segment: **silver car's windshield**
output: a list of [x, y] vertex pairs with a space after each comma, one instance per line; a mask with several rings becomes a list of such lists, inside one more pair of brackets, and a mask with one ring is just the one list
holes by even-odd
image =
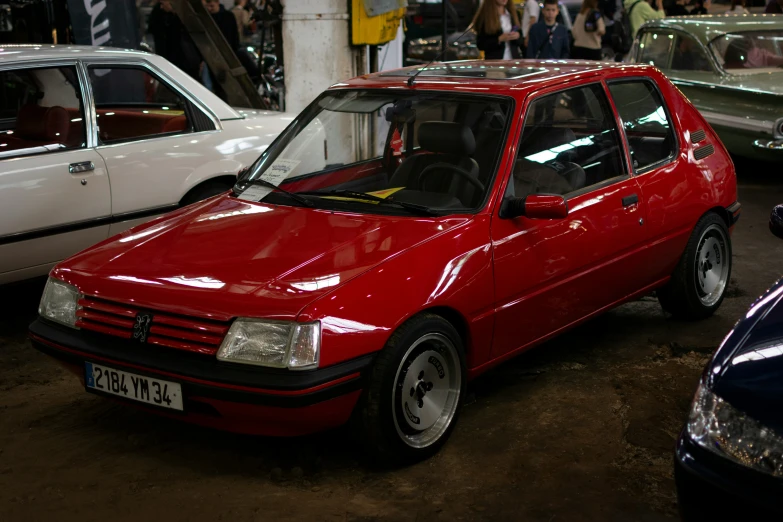
[[770, 30], [766, 31], [752, 31], [737, 33], [730, 33], [717, 38], [710, 43], [710, 48], [717, 61], [728, 72], [734, 74], [749, 74], [766, 71], [783, 66], [783, 30]]
[[[502, 148], [505, 143], [513, 104], [509, 98], [427, 91], [381, 91], [337, 90], [325, 93], [299, 117], [239, 180], [235, 191], [239, 197], [259, 195], [258, 200], [280, 204], [304, 204], [302, 197], [319, 207], [344, 206], [363, 212], [388, 212], [392, 202], [401, 207], [405, 204], [443, 211], [477, 209], [484, 202], [494, 177]], [[290, 194], [274, 190], [275, 185]], [[356, 194], [367, 194], [364, 200]]]

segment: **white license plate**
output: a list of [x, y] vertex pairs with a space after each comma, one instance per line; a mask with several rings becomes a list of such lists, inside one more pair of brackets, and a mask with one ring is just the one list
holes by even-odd
[[181, 388], [180, 384], [140, 375], [134, 374], [92, 363], [85, 362], [85, 383], [87, 388], [145, 403], [165, 408], [183, 411], [183, 405]]

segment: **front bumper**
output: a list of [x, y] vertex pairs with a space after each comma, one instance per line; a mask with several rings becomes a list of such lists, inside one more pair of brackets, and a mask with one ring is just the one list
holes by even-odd
[[771, 140], [767, 139], [758, 139], [753, 142], [754, 147], [761, 149], [768, 150], [778, 151], [783, 152], [783, 139], [775, 139]]
[[783, 480], [761, 473], [740, 465], [704, 449], [693, 442], [684, 430], [677, 443], [675, 457], [675, 477], [679, 507], [684, 522], [726, 520], [779, 520], [783, 515], [783, 505], [780, 500], [783, 489]]
[[366, 356], [325, 368], [300, 372], [221, 362], [213, 358], [72, 329], [38, 319], [30, 325], [29, 334], [33, 347], [57, 360], [84, 381], [85, 362], [94, 362], [126, 371], [181, 383], [185, 412], [163, 410], [122, 398], [112, 397], [124, 403], [159, 414], [218, 429], [240, 433], [276, 436], [292, 436], [308, 434], [338, 426], [347, 422], [360, 395], [363, 371], [370, 365], [372, 357]]

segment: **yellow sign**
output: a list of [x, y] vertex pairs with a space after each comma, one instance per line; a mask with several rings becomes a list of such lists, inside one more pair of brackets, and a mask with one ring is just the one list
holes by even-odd
[[[396, 188], [391, 188], [377, 191], [369, 192], [367, 194], [385, 199], [395, 193], [405, 188], [406, 187], [394, 187]], [[360, 199], [358, 198], [348, 198], [337, 196], [326, 196], [323, 198], [327, 199], [342, 200], [347, 201]], [[365, 203], [377, 204], [377, 201], [369, 200], [361, 200], [367, 202]]]
[[401, 21], [405, 14], [406, 9], [402, 8], [379, 15], [375, 16], [368, 16], [362, 0], [352, 0], [352, 45], [379, 45], [387, 43], [395, 38]]

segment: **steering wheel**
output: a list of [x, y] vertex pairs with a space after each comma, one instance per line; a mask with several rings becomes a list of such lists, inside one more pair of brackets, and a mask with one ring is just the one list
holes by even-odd
[[435, 163], [424, 168], [418, 175], [418, 186], [424, 189], [424, 180], [432, 174], [437, 169], [445, 168], [453, 171], [480, 191], [483, 192], [486, 190], [484, 185], [469, 172], [461, 168], [449, 163]]

